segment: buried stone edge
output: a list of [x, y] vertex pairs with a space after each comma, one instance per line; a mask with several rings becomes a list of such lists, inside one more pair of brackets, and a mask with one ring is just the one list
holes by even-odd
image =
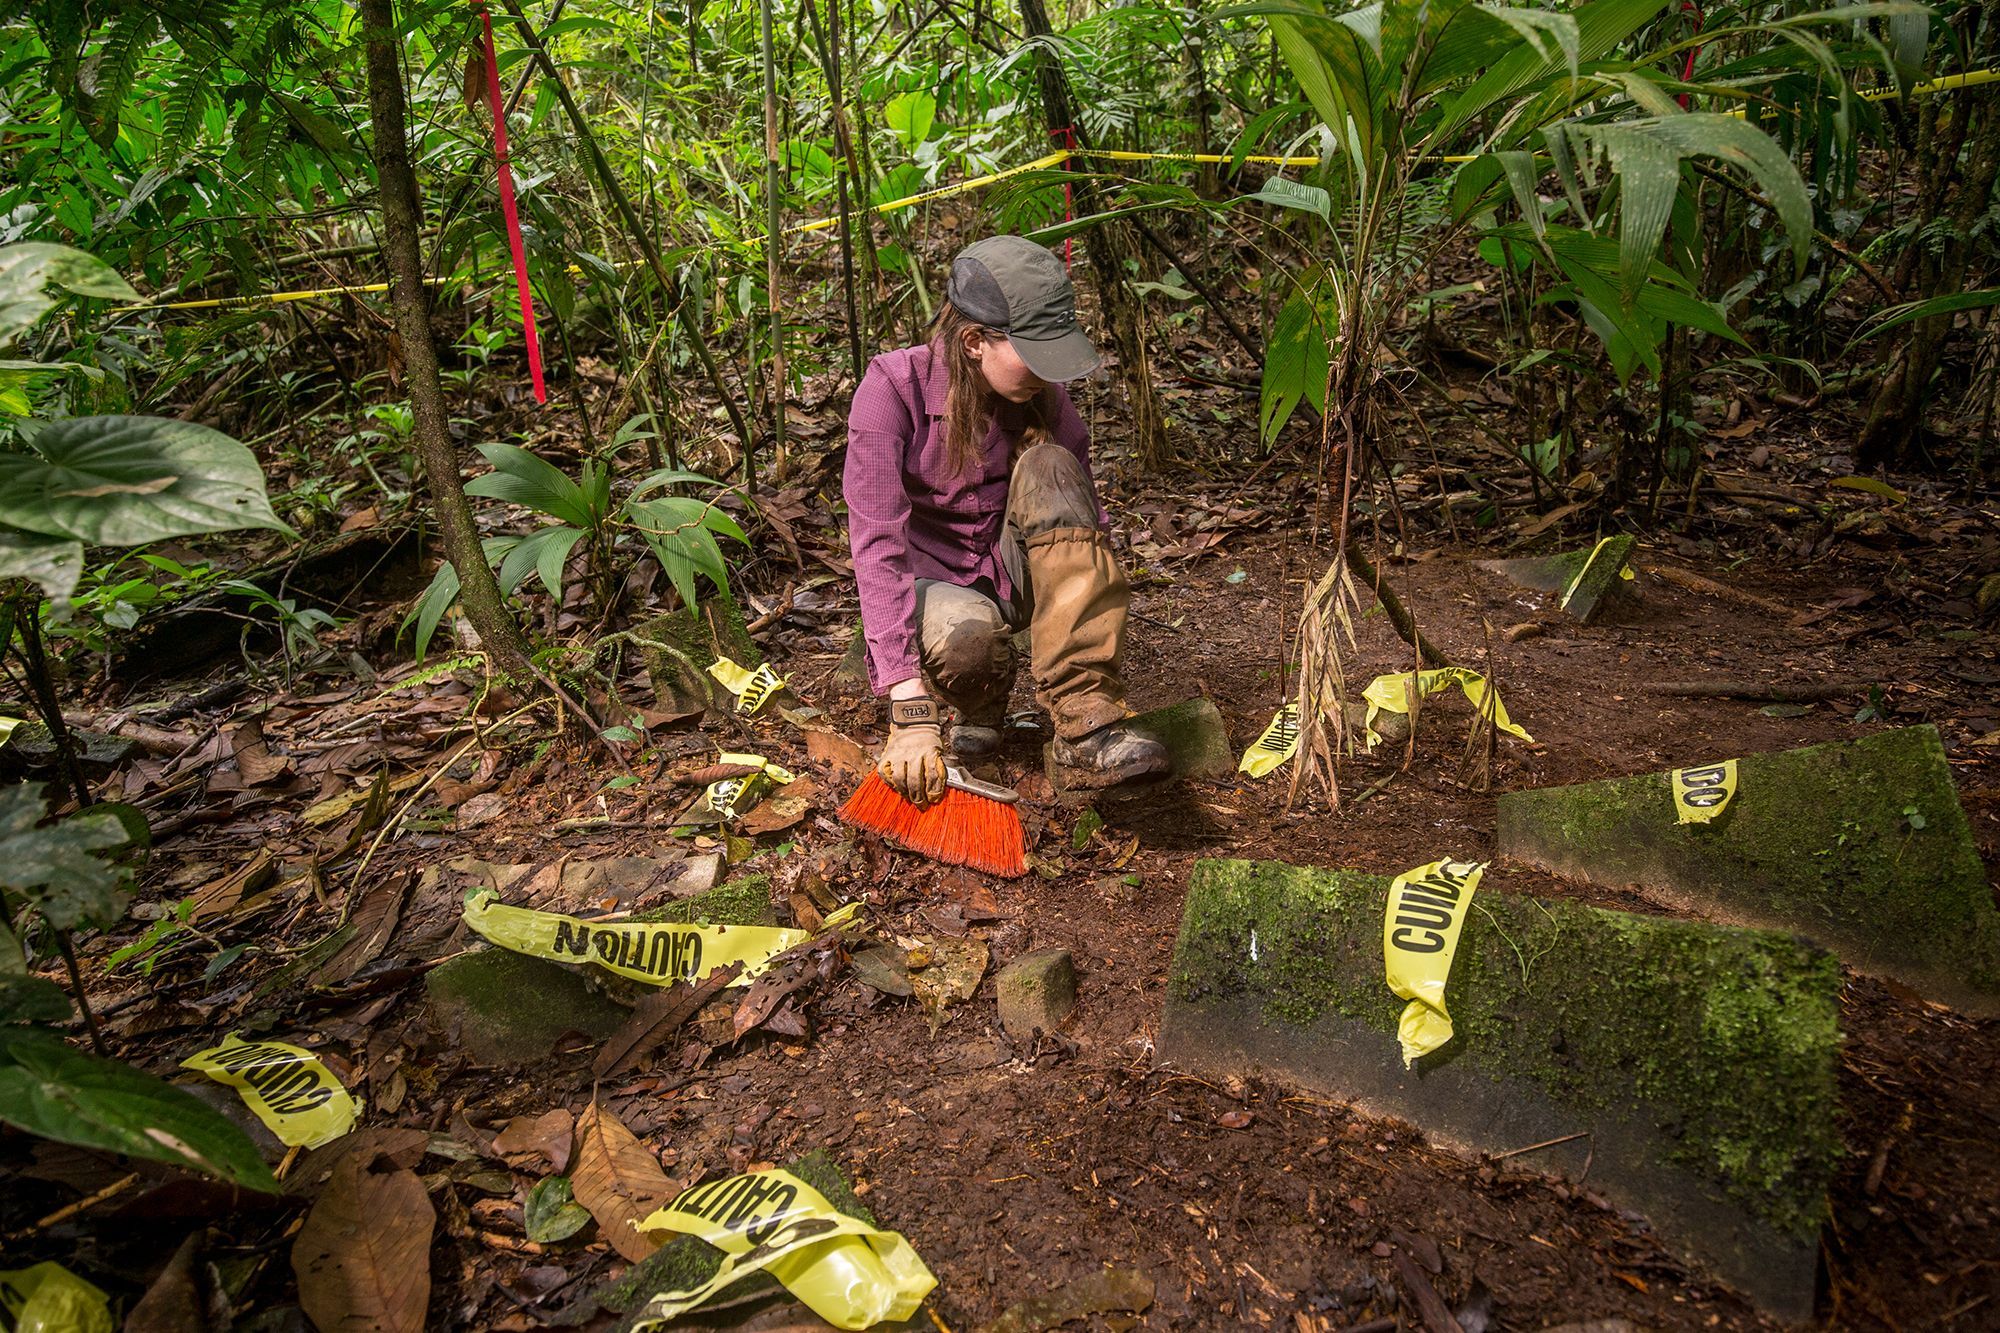
[[1931, 997], [1983, 1015], [2000, 1012], [2000, 919], [1936, 729], [1924, 724], [1840, 742], [1740, 758], [1736, 796], [1710, 823], [1678, 825], [1667, 774], [1657, 773], [1585, 784], [1502, 793], [1497, 804], [1497, 847], [1502, 855], [1588, 882], [1639, 889], [1673, 908], [1720, 915], [1739, 923], [1798, 931], [1833, 950], [1859, 969], [1893, 977]]
[[1268, 862], [1201, 860], [1193, 871], [1158, 1044], [1163, 1063], [1215, 1073], [1263, 1067], [1478, 1151], [1501, 1151], [1584, 1130], [1590, 1138], [1536, 1157], [1536, 1165], [1573, 1173], [1593, 1159], [1593, 1180], [1649, 1214], [1665, 1239], [1783, 1316], [1810, 1314], [1817, 1235], [1837, 1154], [1838, 963], [1807, 942], [1775, 932], [1709, 926], [1479, 892], [1466, 921], [1446, 994], [1457, 1033], [1448, 1045], [1404, 1071], [1395, 1035], [1402, 1004], [1385, 986], [1381, 940], [1387, 878]]

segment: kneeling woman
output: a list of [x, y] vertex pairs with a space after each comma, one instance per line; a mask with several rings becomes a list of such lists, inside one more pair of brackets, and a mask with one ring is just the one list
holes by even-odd
[[1087, 432], [1063, 384], [1095, 369], [1098, 355], [1077, 325], [1074, 292], [1063, 265], [1045, 248], [1018, 236], [998, 236], [974, 243], [956, 257], [930, 342], [875, 357], [853, 397], [844, 484], [871, 684], [890, 699], [891, 731], [877, 762], [882, 777], [920, 805], [943, 796], [946, 764], [941, 702], [955, 714], [950, 748], [961, 758], [978, 758], [996, 749], [1014, 676], [1013, 633], [1029, 628], [1036, 697], [1054, 721], [1056, 758], [1085, 785], [1100, 786], [1161, 777], [1169, 760], [1160, 742], [1130, 729], [1120, 664], [1130, 590], [1111, 551], [1089, 465]]

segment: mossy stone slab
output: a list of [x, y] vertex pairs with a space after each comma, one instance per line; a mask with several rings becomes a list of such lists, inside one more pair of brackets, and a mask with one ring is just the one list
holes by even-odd
[[764, 660], [748, 633], [740, 608], [729, 593], [716, 593], [691, 610], [685, 609], [647, 620], [630, 631], [640, 648], [654, 687], [657, 707], [668, 711], [693, 712], [712, 708], [730, 709], [735, 701], [705, 670], [721, 655], [749, 668]]
[[629, 1017], [629, 1011], [592, 986], [580, 969], [497, 948], [470, 951], [433, 969], [424, 980], [432, 1025], [457, 1040], [474, 1060], [484, 1065], [519, 1066], [549, 1057], [564, 1034], [576, 1031], [601, 1042], [617, 1031]]
[[[1132, 729], [1157, 738], [1167, 749], [1173, 763], [1167, 780], [1227, 781], [1235, 774], [1237, 765], [1224, 720], [1214, 703], [1203, 696], [1136, 715], [1128, 724]], [[1044, 746], [1044, 769], [1052, 791], [1064, 805], [1079, 806], [1101, 797], [1114, 800], [1157, 790], [1157, 782], [1122, 788], [1091, 789], [1073, 781], [1074, 775], [1054, 760], [1053, 745]]]
[[1636, 541], [1631, 535], [1618, 535], [1576, 550], [1547, 556], [1478, 562], [1481, 568], [1500, 574], [1523, 586], [1540, 591], [1571, 594], [1563, 610], [1583, 624], [1591, 623], [1621, 584], [1621, 572], [1629, 560]]
[[2000, 1013], [2000, 919], [1936, 729], [1927, 725], [1878, 733], [1858, 740], [1740, 758], [1736, 796], [1710, 823], [1678, 824], [1666, 773], [1501, 794], [1496, 842], [1501, 854], [1588, 882], [1637, 889], [1667, 906], [1723, 920], [1797, 931], [1825, 945], [1860, 970], [1895, 978], [1930, 998], [1980, 1014]]
[[1523, 1163], [1576, 1177], [1588, 1163], [1591, 1185], [1646, 1214], [1665, 1241], [1785, 1319], [1810, 1316], [1824, 1198], [1842, 1145], [1836, 1126], [1839, 965], [1829, 954], [1789, 934], [1637, 916], [1564, 902], [1544, 903], [1480, 888], [1465, 922], [1446, 991], [1455, 1037], [1406, 1071], [1395, 1034], [1402, 1003], [1385, 984], [1382, 937], [1388, 878], [1243, 860], [1202, 860], [1194, 866], [1157, 1047], [1163, 1064], [1211, 1076], [1257, 1072], [1354, 1102], [1369, 1114], [1402, 1118], [1467, 1151], [1502, 1152], [1582, 1134], [1536, 1152]]

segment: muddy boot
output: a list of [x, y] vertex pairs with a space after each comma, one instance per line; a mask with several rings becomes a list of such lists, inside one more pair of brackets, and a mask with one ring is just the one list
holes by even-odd
[[1055, 761], [1072, 772], [1074, 786], [1093, 788], [1140, 784], [1164, 779], [1171, 771], [1171, 755], [1160, 741], [1121, 723], [1113, 723], [1073, 739], [1058, 738], [1051, 747]]

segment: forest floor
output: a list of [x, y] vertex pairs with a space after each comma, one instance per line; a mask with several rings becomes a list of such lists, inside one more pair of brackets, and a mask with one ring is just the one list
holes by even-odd
[[[1198, 857], [1243, 855], [1393, 874], [1441, 857], [1493, 859], [1494, 791], [1645, 772], [1929, 721], [1940, 729], [1983, 857], [2000, 863], [2000, 641], [1975, 602], [1980, 578], [2000, 570], [2000, 510], [1907, 477], [1905, 502], [1826, 484], [1854, 469], [1813, 418], [1748, 398], [1708, 466], [1723, 477], [1689, 534], [1643, 534], [1633, 590], [1588, 628], [1473, 562], [1528, 545], [1533, 510], [1481, 529], [1460, 492], [1479, 469], [1431, 459], [1405, 474], [1406, 550], [1383, 538], [1384, 572], [1443, 650], [1491, 677], [1534, 743], [1504, 742], [1484, 780], [1463, 765], [1464, 704], [1427, 708], [1416, 743], [1348, 761], [1341, 808], [1285, 813], [1285, 778], [1182, 784], [1104, 812], [1105, 825], [1073, 848], [1073, 816], [1049, 800], [1032, 734], [1011, 739], [1000, 772], [1019, 782], [1043, 871], [1017, 881], [984, 880], [855, 838], [833, 815], [851, 781], [787, 721], [647, 717], [662, 766], [685, 770], [745, 744], [814, 781], [804, 819], [760, 835], [748, 870], [771, 872], [780, 921], [808, 881], [865, 903], [871, 930], [884, 937], [982, 939], [996, 968], [1032, 947], [1074, 951], [1081, 1003], [1061, 1036], [1022, 1050], [998, 1027], [991, 976], [933, 1032], [924, 1009], [841, 973], [795, 997], [804, 1037], [754, 1029], [739, 1041], [673, 1040], [648, 1068], [593, 1085], [594, 1042], [574, 1037], [528, 1068], [482, 1068], [429, 1020], [422, 973], [477, 941], [459, 922], [461, 884], [421, 872], [466, 857], [547, 868], [601, 858], [724, 850], [712, 836], [672, 837], [690, 793], [656, 779], [606, 792], [619, 768], [591, 743], [476, 745], [460, 759], [477, 672], [384, 692], [412, 669], [380, 649], [406, 601], [382, 596], [323, 641], [385, 672], [276, 679], [176, 724], [199, 745], [129, 764], [109, 783], [164, 827], [138, 896], [156, 904], [210, 892], [198, 935], [144, 976], [102, 965], [138, 928], [91, 942], [86, 964], [115, 1049], [161, 1074], [234, 1027], [309, 1046], [371, 1102], [366, 1121], [456, 1137], [484, 1172], [427, 1170], [438, 1213], [432, 1327], [541, 1328], [623, 1265], [595, 1232], [543, 1248], [522, 1240], [521, 1200], [546, 1167], [497, 1152], [490, 1137], [506, 1120], [601, 1102], [652, 1147], [675, 1183], [827, 1148], [884, 1225], [904, 1234], [940, 1279], [930, 1307], [944, 1328], [978, 1330], [1009, 1305], [1110, 1265], [1142, 1271], [1157, 1287], [1140, 1328], [1342, 1330], [1406, 1310], [1394, 1251], [1422, 1256], [1447, 1302], [1484, 1308], [1493, 1330], [1622, 1318], [1643, 1329], [1773, 1328], [1743, 1298], [1670, 1257], [1638, 1216], [1537, 1170], [1532, 1152], [1495, 1162], [1438, 1149], [1412, 1128], [1258, 1082], [1218, 1085], [1155, 1068], [1154, 1042], [1190, 868]], [[1991, 1328], [2000, 1317], [2000, 1022], [1972, 1020], [1852, 973], [1841, 993], [1843, 1156], [1825, 1230], [1821, 1321], [1837, 1329]], [[1136, 590], [1127, 671], [1135, 707], [1212, 698], [1239, 753], [1282, 702], [1281, 661], [1302, 594], [1325, 568], [1298, 466], [1218, 465], [1162, 483], [1128, 465], [1106, 393], [1092, 391], [1102, 486]], [[263, 1327], [296, 1327], [287, 1239], [297, 1211], [150, 1179], [15, 1246], [142, 1289], [192, 1228]], [[855, 621], [830, 472], [803, 467], [767, 501], [800, 548], [796, 562], [767, 548], [747, 586], [748, 614], [792, 597], [758, 637], [815, 722], [871, 746], [883, 732], [880, 705], [835, 674]], [[0, 1162], [31, 1175], [0, 1205], [9, 1232], [124, 1175], [122, 1166], [0, 1138]], [[347, 918], [394, 924], [344, 983], [260, 991], [274, 970]], [[1854, 692], [1805, 707], [1660, 695], [1652, 685], [1700, 678], [1767, 684], [1855, 681]], [[1248, 432], [1255, 401], [1168, 377], [1169, 403], [1213, 440]], [[412, 808], [385, 840], [327, 802], [385, 773]], [[1362, 620], [1351, 680], [1410, 668], [1410, 652], [1378, 614]], [[1649, 903], [1506, 865], [1506, 889], [1653, 913]], [[204, 679], [100, 685], [96, 715], [198, 692]], [[838, 401], [799, 412], [806, 441], [837, 442]], [[796, 1306], [754, 1315], [750, 1327], [815, 1327]], [[646, 675], [628, 661], [617, 697], [646, 709]], [[211, 981], [202, 966], [238, 943], [252, 947]], [[1665, 567], [1722, 583], [1726, 596], [1651, 571]]]

